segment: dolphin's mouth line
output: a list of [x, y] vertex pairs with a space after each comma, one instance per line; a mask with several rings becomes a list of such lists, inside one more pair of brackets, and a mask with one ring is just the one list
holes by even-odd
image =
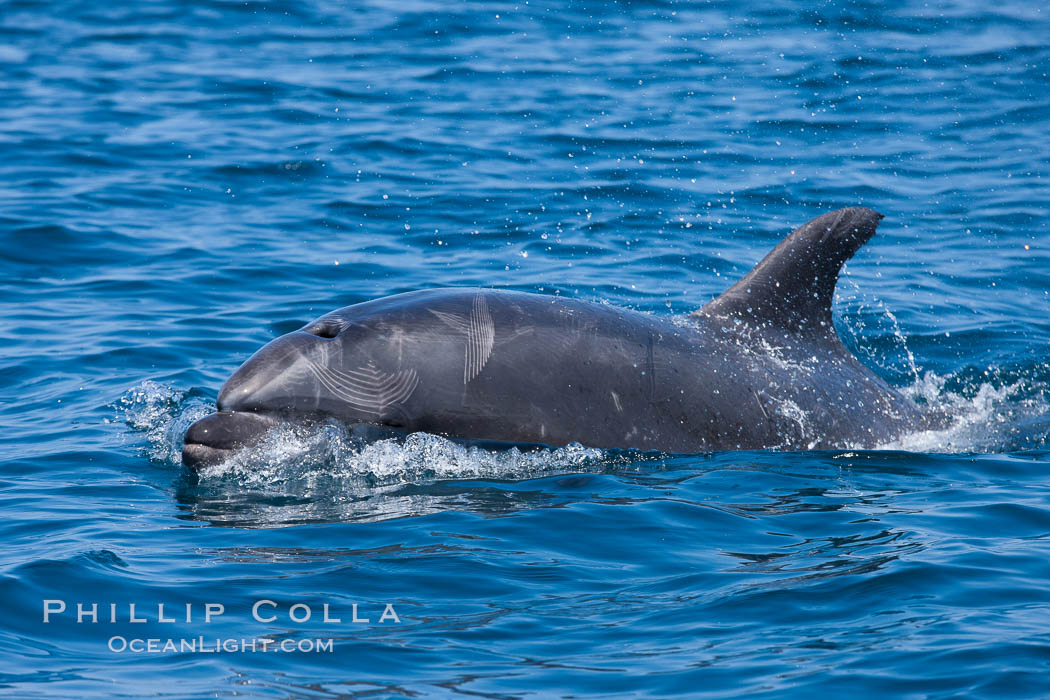
[[224, 462], [236, 452], [232, 449], [219, 448], [199, 443], [186, 443], [183, 448], [182, 459], [183, 464], [195, 470], [201, 469]]
[[255, 444], [272, 428], [279, 424], [279, 419], [274, 416], [251, 412], [219, 411], [194, 423], [186, 432], [182, 456], [184, 464], [194, 469], [199, 469], [221, 463], [238, 450]]
[[346, 426], [350, 438], [355, 441], [370, 442], [388, 438], [404, 437], [405, 431], [397, 426], [359, 421], [345, 421], [336, 416], [324, 414], [262, 413], [247, 411], [219, 411], [203, 418], [190, 426], [185, 435], [182, 456], [183, 464], [195, 470], [221, 464], [239, 451], [259, 443], [270, 430], [284, 424], [309, 427], [322, 425], [331, 421], [336, 421]]

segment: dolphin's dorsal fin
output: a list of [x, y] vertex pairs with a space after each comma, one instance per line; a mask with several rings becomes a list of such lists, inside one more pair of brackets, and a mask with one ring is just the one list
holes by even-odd
[[835, 338], [831, 314], [831, 304], [835, 287], [842, 265], [873, 236], [882, 215], [870, 209], [853, 207], [824, 214], [795, 230], [778, 245], [743, 278], [727, 291], [695, 313], [700, 316], [734, 318], [757, 325], [771, 325], [804, 335], [818, 335]]

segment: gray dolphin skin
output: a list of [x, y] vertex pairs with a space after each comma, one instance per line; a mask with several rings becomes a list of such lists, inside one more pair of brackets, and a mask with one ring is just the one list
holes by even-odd
[[831, 302], [841, 267], [874, 234], [881, 215], [864, 207], [829, 212], [794, 231], [734, 286], [683, 322], [595, 303], [535, 294], [485, 289], [441, 289], [411, 292], [341, 308], [265, 345], [233, 374], [218, 395], [218, 412], [193, 424], [187, 432], [182, 462], [195, 469], [221, 462], [235, 450], [254, 443], [278, 422], [337, 421], [383, 435], [423, 431], [465, 441], [627, 448], [678, 453], [773, 448], [789, 450], [874, 447], [928, 423], [923, 411], [862, 365], [841, 343], [832, 324]]

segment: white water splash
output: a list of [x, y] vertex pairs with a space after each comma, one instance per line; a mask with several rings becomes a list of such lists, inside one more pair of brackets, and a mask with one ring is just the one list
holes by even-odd
[[489, 450], [460, 444], [439, 436], [423, 433], [413, 433], [402, 439], [386, 439], [363, 444], [352, 437], [346, 429], [335, 424], [311, 428], [283, 426], [270, 431], [260, 443], [236, 453], [227, 461], [199, 472], [202, 481], [231, 478], [248, 485], [266, 485], [288, 480], [338, 479], [361, 480], [372, 486], [435, 480], [471, 478], [522, 479], [548, 474], [572, 472], [592, 466], [602, 459], [604, 451], [575, 444], [559, 448]]
[[[841, 318], [843, 330], [851, 336], [858, 353], [863, 355], [869, 364], [893, 373], [900, 369], [896, 363], [902, 364], [912, 380], [917, 383], [921, 381], [919, 368], [896, 316], [881, 299], [865, 294], [844, 268], [837, 288], [835, 296], [836, 302], [849, 300], [857, 305], [857, 312]], [[864, 340], [866, 332], [877, 336], [890, 338], [894, 351], [882, 350], [876, 353]], [[877, 312], [870, 316], [869, 321], [873, 327], [869, 332], [864, 317], [864, 309], [873, 309]], [[847, 287], [852, 293], [844, 293]]]
[[126, 392], [114, 405], [129, 426], [136, 431], [145, 433], [148, 442], [147, 453], [152, 460], [177, 463], [181, 460], [181, 442], [186, 430], [191, 424], [214, 410], [203, 402], [187, 398], [186, 393], [152, 380], [146, 380]]
[[964, 452], [993, 452], [1034, 447], [1046, 442], [1047, 436], [1022, 428], [1028, 423], [1041, 421], [1046, 424], [1050, 410], [1045, 387], [1021, 380], [1000, 386], [987, 382], [980, 383], [974, 391], [954, 392], [944, 389], [949, 379], [927, 371], [923, 377], [902, 391], [908, 397], [948, 416], [951, 420], [945, 428], [931, 430], [920, 430], [878, 446], [878, 448], [921, 452], [957, 453]]
[[[602, 463], [605, 451], [574, 444], [558, 448], [489, 450], [461, 444], [439, 436], [422, 433], [411, 434], [402, 439], [387, 439], [364, 444], [341, 425], [330, 423], [311, 427], [284, 425], [273, 429], [257, 444], [234, 453], [227, 461], [199, 472], [202, 481], [233, 479], [248, 486], [261, 486], [290, 481], [343, 479], [364, 482], [371, 486], [431, 480], [469, 478], [517, 479], [590, 469]], [[127, 392], [115, 405], [133, 430], [145, 433], [148, 443], [146, 453], [154, 460], [180, 465], [183, 437], [190, 424], [214, 411], [214, 407], [169, 386], [147, 380]]]

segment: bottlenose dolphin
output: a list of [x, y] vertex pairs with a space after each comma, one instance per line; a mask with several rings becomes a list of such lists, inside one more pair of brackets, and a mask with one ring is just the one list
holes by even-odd
[[193, 424], [186, 433], [183, 462], [194, 468], [221, 462], [234, 450], [254, 442], [279, 421], [338, 421], [382, 434], [424, 431], [466, 441], [627, 448], [685, 453], [721, 450], [776, 448], [792, 450], [875, 446], [925, 425], [925, 413], [859, 362], [841, 343], [832, 324], [831, 303], [841, 267], [874, 234], [881, 215], [867, 208], [848, 208], [825, 214], [795, 230], [735, 285], [684, 321], [573, 299], [490, 289], [441, 289], [410, 292], [341, 308], [269, 343], [247, 360], [220, 389], [216, 413]]

